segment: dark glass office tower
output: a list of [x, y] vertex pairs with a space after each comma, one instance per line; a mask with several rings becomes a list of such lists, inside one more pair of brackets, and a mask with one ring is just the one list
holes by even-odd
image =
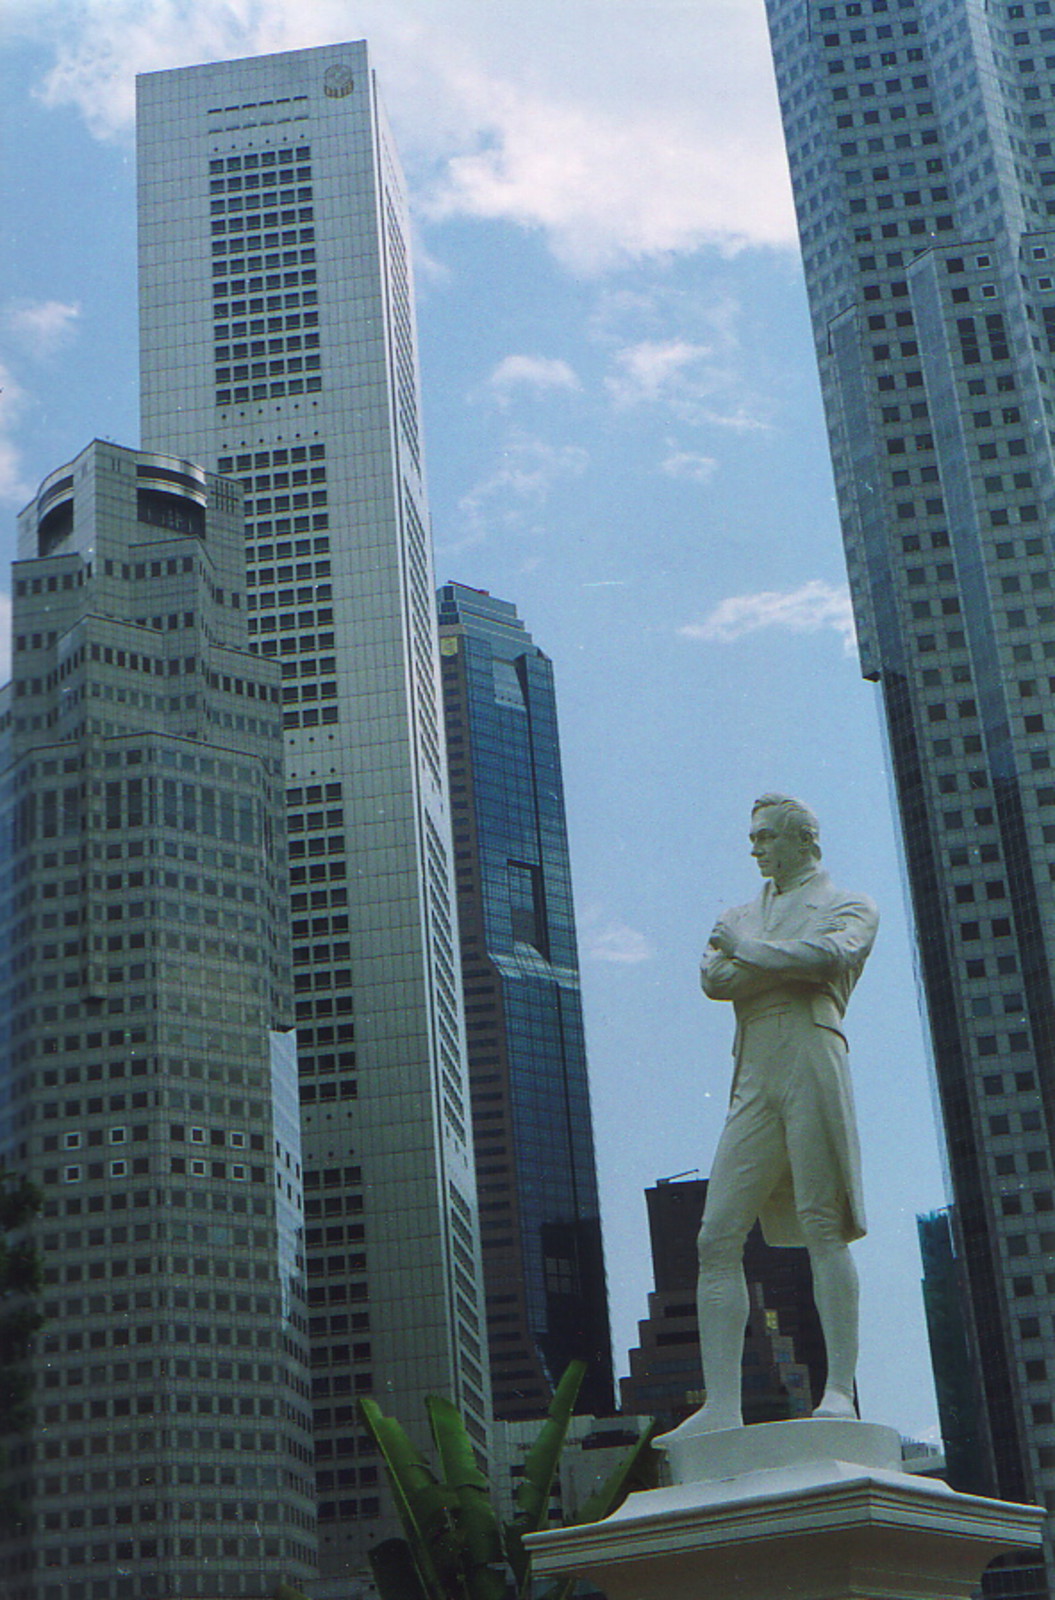
[[604, 1416], [614, 1409], [611, 1349], [552, 665], [527, 633], [513, 605], [462, 585], [448, 584], [439, 591], [440, 643], [481, 1229], [495, 1416], [506, 1421], [544, 1414], [554, 1384], [573, 1356], [589, 1363], [578, 1409]]
[[271, 1598], [282, 1579], [301, 1585], [316, 1575], [316, 1549], [301, 1165], [288, 922], [280, 673], [247, 650], [240, 490], [188, 462], [97, 442], [47, 478], [21, 517], [13, 584], [13, 675], [0, 703], [0, 1156], [39, 1185], [44, 1205], [31, 1231], [44, 1267], [43, 1326], [33, 1345], [33, 1429], [9, 1447], [8, 1485], [19, 1514], [0, 1546], [4, 1600], [156, 1600], [172, 1596]]
[[[1052, 1159], [1055, 1094], [1053, 985], [1055, 829], [1051, 694], [1055, 684], [1055, 462], [1052, 445], [1055, 368], [1055, 16], [1048, 0], [767, 0], [864, 675], [878, 682], [884, 707], [947, 1147], [970, 1331], [983, 1398], [991, 1483], [1002, 1496], [1055, 1503], [1055, 1415], [1052, 1408], [1055, 1211]], [[1018, 1592], [1044, 1592], [1043, 1574], [1017, 1572]]]
[[987, 1453], [982, 1440], [978, 1380], [964, 1326], [962, 1307], [964, 1287], [955, 1249], [955, 1237], [949, 1209], [917, 1217], [917, 1224], [923, 1268], [922, 1288], [947, 1474], [965, 1492], [985, 1493], [989, 1486], [986, 1470]]

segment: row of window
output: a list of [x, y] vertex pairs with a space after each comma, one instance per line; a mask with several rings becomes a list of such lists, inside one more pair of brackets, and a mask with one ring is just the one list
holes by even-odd
[[[313, 998], [298, 997], [295, 1008], [298, 1033], [304, 1022], [310, 1022], [313, 1017], [351, 1016], [354, 1011], [354, 1000], [351, 992], [335, 996], [316, 994]], [[297, 868], [298, 872], [303, 873], [304, 868]]]
[[[283, 146], [279, 149], [211, 159], [209, 163], [210, 191], [219, 180], [218, 175], [226, 173], [226, 188], [230, 191], [243, 183], [248, 187], [258, 182], [269, 185], [277, 181], [288, 181], [282, 174], [291, 170], [294, 163], [311, 163], [311, 145]], [[311, 165], [298, 167], [297, 180], [311, 180]], [[234, 178], [230, 174], [254, 174], [254, 177]], [[259, 168], [260, 176], [256, 176]]]
[[[274, 229], [274, 234], [267, 234], [262, 241], [249, 240], [249, 248], [267, 248], [315, 242], [314, 213], [311, 205], [300, 201], [311, 202], [311, 189], [303, 188], [297, 196], [292, 190], [276, 196], [236, 196], [229, 201], [213, 200], [210, 204], [210, 230], [213, 240], [228, 234], [251, 233]], [[231, 239], [231, 248], [243, 248], [246, 241]], [[263, 206], [276, 205], [275, 211], [264, 211]], [[278, 210], [284, 204], [288, 209]]]
[[[336, 704], [322, 708], [321, 713], [313, 707], [302, 711], [294, 710], [286, 710], [283, 714], [283, 729], [289, 729], [314, 727], [320, 725], [333, 725], [339, 722], [339, 710]], [[303, 869], [298, 869], [300, 876], [295, 876], [291, 871], [291, 882], [303, 882]]]
[[[294, 267], [299, 264], [311, 266], [316, 260], [314, 227], [291, 228], [281, 235], [263, 235], [257, 239], [244, 233], [229, 237], [212, 237], [213, 272], [219, 276], [232, 273], [259, 271], [263, 268]], [[242, 252], [261, 252], [259, 257], [250, 256], [249, 262], [239, 258]], [[254, 219], [244, 218], [244, 223], [247, 229]], [[308, 275], [304, 273], [304, 280], [309, 282]], [[232, 257], [229, 261], [222, 259], [228, 256]], [[218, 224], [213, 224], [214, 234]]]
[[[310, 610], [296, 612], [285, 612], [260, 618], [250, 617], [248, 625], [250, 636], [259, 633], [275, 633], [277, 628], [286, 636], [294, 627], [311, 628], [317, 624], [321, 627], [333, 626], [333, 610], [329, 607], [320, 607], [317, 612]], [[255, 654], [258, 650], [268, 656], [276, 653], [275, 641], [264, 641], [261, 645], [251, 639], [250, 648]]]
[[[314, 701], [320, 699], [335, 699], [337, 695], [337, 684], [335, 679], [326, 679], [315, 682], [306, 682], [301, 684], [287, 683], [282, 686], [282, 702], [286, 706], [292, 703]], [[307, 676], [326, 669], [324, 665], [311, 660], [299, 663], [300, 670]], [[297, 670], [298, 663], [293, 663], [289, 665], [292, 671]]]
[[[114, 1179], [141, 1175], [150, 1172], [150, 1163], [147, 1157], [138, 1157], [131, 1160], [118, 1159], [105, 1163], [100, 1162], [68, 1164], [61, 1169], [44, 1169], [44, 1183], [78, 1183], [83, 1180], [98, 1181], [106, 1177]], [[204, 1177], [261, 1183], [266, 1181], [265, 1169], [261, 1167], [248, 1167], [243, 1163], [229, 1163], [172, 1157], [169, 1171], [178, 1176]]]
[[[314, 329], [318, 324], [318, 311], [286, 310], [276, 315], [254, 315], [247, 321], [217, 322], [214, 330], [216, 339], [240, 341], [261, 339], [265, 335], [298, 333], [303, 329]], [[234, 358], [263, 353], [263, 344], [236, 344], [233, 350]], [[287, 448], [274, 451], [276, 465], [288, 466], [291, 454]], [[288, 485], [290, 475], [286, 472], [276, 473], [275, 487]], [[287, 295], [284, 302], [287, 307], [300, 304], [300, 295]], [[227, 315], [225, 306], [217, 304], [214, 310], [216, 317]], [[294, 471], [293, 483], [308, 481], [301, 472]], [[230, 476], [234, 468], [219, 466], [218, 471], [225, 476]], [[293, 459], [298, 460], [307, 459], [300, 447]], [[275, 297], [275, 308], [282, 306], [283, 297]], [[222, 346], [218, 344], [216, 348], [218, 360]], [[305, 303], [313, 297], [305, 296]], [[264, 310], [262, 301], [258, 310]]]
[[[263, 566], [247, 577], [247, 584], [254, 587], [260, 585], [300, 582], [314, 578], [326, 578], [331, 576], [331, 565], [329, 560], [318, 560], [314, 563], [307, 561], [284, 567], [280, 566], [276, 569], [271, 566]], [[325, 540], [317, 540], [317, 544], [329, 543]]]
[[[269, 470], [273, 467], [292, 465], [309, 461], [322, 461], [325, 457], [325, 447], [322, 443], [308, 446], [282, 447], [271, 450], [258, 450], [253, 454], [244, 454], [221, 456], [218, 461], [218, 472], [223, 475], [241, 474], [255, 470]], [[306, 477], [294, 471], [293, 482], [307, 481]], [[248, 491], [253, 487], [252, 480], [243, 479], [243, 485]]]
[[[320, 391], [322, 386], [320, 377], [277, 379], [267, 382], [257, 381], [252, 384], [233, 388], [218, 388], [216, 394], [217, 404], [223, 406], [286, 396]], [[328, 518], [320, 514], [313, 521], [313, 526], [328, 527]], [[280, 525], [278, 531], [283, 531]]]
[[318, 1085], [302, 1082], [299, 1088], [299, 1098], [301, 1105], [311, 1105], [321, 1103], [356, 1100], [358, 1096], [358, 1084], [356, 1079], [342, 1079], [337, 1081], [323, 1082]]
[[[279, 589], [277, 593], [273, 590], [262, 592], [259, 596], [249, 595], [247, 600], [248, 610], [267, 610], [276, 606], [309, 605], [317, 602], [321, 604], [332, 600], [332, 586], [328, 583], [318, 583], [314, 588], [310, 586], [297, 588]], [[328, 612], [325, 620], [332, 622], [332, 612]], [[319, 616], [320, 624], [324, 619], [321, 610]], [[313, 626], [310, 621], [299, 626]]]
[[92, 564], [88, 563], [71, 573], [54, 574], [48, 577], [18, 578], [15, 582], [15, 596], [21, 598], [28, 594], [57, 593], [60, 589], [69, 590], [82, 586], [92, 576]]

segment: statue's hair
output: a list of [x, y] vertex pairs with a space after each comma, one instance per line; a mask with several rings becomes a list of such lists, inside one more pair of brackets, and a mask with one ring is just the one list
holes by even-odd
[[777, 812], [781, 831], [790, 831], [801, 836], [806, 842], [812, 859], [820, 859], [821, 854], [819, 822], [814, 813], [803, 803], [789, 796], [777, 793], [767, 793], [756, 799], [752, 807], [752, 814], [763, 808], [771, 808]]

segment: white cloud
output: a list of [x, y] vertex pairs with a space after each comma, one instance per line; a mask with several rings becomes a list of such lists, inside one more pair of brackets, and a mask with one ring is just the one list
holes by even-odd
[[724, 428], [737, 433], [766, 432], [771, 430], [772, 424], [741, 406], [730, 412], [717, 412], [704, 407], [698, 414], [698, 420], [712, 426]]
[[542, 439], [516, 430], [509, 435], [499, 465], [475, 485], [458, 503], [465, 520], [465, 537], [445, 547], [445, 554], [481, 541], [496, 531], [517, 529], [523, 525], [526, 514], [536, 512], [545, 502], [552, 488], [559, 480], [583, 475], [590, 459], [586, 450], [574, 445], [555, 446]]
[[745, 352], [740, 339], [745, 308], [729, 289], [688, 291], [658, 282], [648, 292], [602, 289], [588, 324], [591, 341], [608, 351], [611, 369], [604, 385], [613, 404], [622, 409], [645, 405], [665, 407], [680, 422], [694, 427], [714, 427], [733, 432], [769, 431], [772, 398], [757, 391], [758, 366]]
[[658, 109], [609, 111], [525, 93], [506, 83], [492, 85], [486, 128], [477, 136], [481, 149], [451, 159], [429, 202], [433, 217], [457, 215], [503, 220], [544, 231], [556, 256], [573, 271], [592, 275], [632, 260], [695, 249], [708, 242], [733, 250], [749, 243], [787, 244], [791, 233], [786, 204], [761, 208], [739, 204], [729, 185], [730, 151], [720, 139], [703, 140], [691, 123]]
[[603, 926], [589, 928], [585, 935], [585, 952], [588, 957], [600, 961], [623, 965], [638, 964], [652, 959], [656, 952], [645, 934], [618, 920], [606, 922]]
[[70, 337], [80, 315], [80, 304], [50, 300], [37, 302], [21, 301], [6, 307], [4, 318], [8, 331], [34, 358], [41, 359], [53, 355]]
[[11, 598], [9, 594], [0, 591], [0, 681], [9, 681], [11, 668], [11, 631], [12, 611]]
[[38, 88], [44, 104], [75, 107], [100, 139], [130, 136], [136, 72], [339, 41], [364, 34], [371, 40], [386, 100], [423, 209], [434, 218], [467, 217], [505, 221], [542, 232], [555, 256], [577, 273], [599, 272], [628, 261], [714, 245], [730, 251], [747, 244], [786, 246], [794, 242], [794, 226], [762, 7], [739, 0], [654, 0], [645, 8], [607, 0], [535, 0], [527, 10], [478, 0], [419, 0], [409, 11], [386, 0], [315, 0], [297, 8], [285, 0], [147, 0], [15, 0], [6, 26], [52, 49], [52, 62]]
[[622, 406], [653, 402], [697, 390], [708, 381], [700, 365], [713, 354], [710, 347], [693, 343], [681, 337], [662, 341], [646, 340], [616, 352], [617, 372], [606, 380], [606, 386], [616, 403]]
[[661, 463], [660, 470], [667, 476], [692, 480], [703, 483], [709, 482], [717, 469], [718, 464], [715, 458], [696, 452], [681, 450], [668, 446], [668, 454]]
[[812, 580], [792, 591], [770, 591], [725, 598], [700, 623], [685, 625], [678, 630], [682, 636], [722, 643], [734, 642], [747, 634], [772, 627], [796, 633], [815, 633], [830, 629], [838, 633], [848, 654], [854, 650], [855, 634], [851, 601], [847, 588], [835, 588], [821, 580]]
[[27, 361], [44, 361], [56, 354], [71, 336], [81, 311], [78, 304], [53, 300], [8, 302], [0, 311], [0, 327], [5, 335], [11, 359], [0, 357], [0, 503], [23, 505], [33, 492], [24, 480], [22, 457], [18, 442], [19, 430], [39, 398], [26, 389], [12, 364], [17, 346], [22, 357], [15, 363], [24, 370]]
[[527, 389], [537, 394], [555, 390], [574, 391], [581, 388], [580, 381], [571, 366], [563, 359], [514, 354], [506, 357], [495, 367], [487, 382], [500, 404], [507, 404], [512, 390], [518, 388]]
[[604, 380], [607, 391], [616, 408], [625, 409], [640, 405], [663, 406], [682, 422], [696, 427], [709, 426], [740, 432], [769, 430], [771, 424], [758, 414], [763, 404], [757, 397], [742, 398], [749, 385], [732, 334], [705, 345], [680, 336], [659, 340], [647, 339], [617, 350], [613, 358], [614, 371]]
[[[38, 97], [47, 107], [75, 107], [95, 137], [108, 140], [132, 137], [135, 113], [135, 77], [137, 73], [287, 48], [288, 24], [281, 2], [255, 4], [253, 0], [229, 0], [219, 6], [200, 0], [84, 0], [74, 9], [62, 0], [39, 0], [22, 8], [21, 29], [53, 45], [54, 61], [38, 87]], [[310, 8], [298, 30], [311, 43]]]
[[28, 499], [30, 493], [21, 476], [21, 458], [13, 437], [17, 418], [27, 396], [7, 366], [0, 360], [0, 501], [21, 505]]

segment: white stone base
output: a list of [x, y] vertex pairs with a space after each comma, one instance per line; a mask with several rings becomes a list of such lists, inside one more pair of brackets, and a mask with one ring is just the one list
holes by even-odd
[[942, 1483], [902, 1472], [897, 1433], [874, 1425], [816, 1419], [760, 1425], [718, 1433], [683, 1436], [681, 1450], [669, 1452], [682, 1472], [690, 1464], [705, 1477], [630, 1496], [618, 1511], [601, 1523], [528, 1536], [536, 1579], [572, 1573], [587, 1576], [613, 1600], [875, 1600], [967, 1600], [986, 1565], [999, 1553], [1040, 1545], [1043, 1510], [957, 1494]]
[[744, 1474], [785, 1467], [803, 1467], [809, 1463], [840, 1461], [888, 1471], [901, 1471], [900, 1437], [894, 1429], [875, 1424], [827, 1419], [804, 1419], [717, 1431], [699, 1431], [693, 1426], [700, 1414], [696, 1413], [677, 1429], [655, 1438], [655, 1447], [667, 1454], [672, 1482], [679, 1484], [738, 1478]]

